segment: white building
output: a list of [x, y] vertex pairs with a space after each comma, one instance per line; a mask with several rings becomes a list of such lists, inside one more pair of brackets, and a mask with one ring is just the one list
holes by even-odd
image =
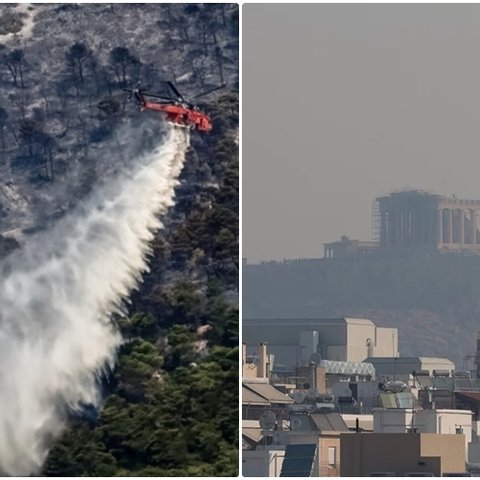
[[377, 327], [370, 319], [346, 318], [334, 318], [328, 319], [316, 318], [298, 318], [296, 319], [243, 319], [243, 339], [249, 345], [255, 345], [264, 342], [268, 342], [269, 350], [275, 356], [275, 363], [291, 366], [297, 366], [308, 365], [313, 355], [329, 360], [355, 362], [362, 362], [368, 357], [398, 357], [398, 330], [394, 328]]
[[461, 434], [465, 435], [466, 449], [468, 449], [468, 444], [472, 442], [472, 412], [465, 410], [425, 410], [415, 411], [408, 409], [380, 409], [373, 412], [374, 420], [374, 433], [427, 433], [450, 434]]
[[373, 415], [369, 414], [342, 414], [341, 415], [343, 419], [349, 430], [355, 432], [357, 425], [358, 420], [358, 426], [361, 431], [366, 432], [373, 432], [374, 425]]
[[242, 450], [242, 476], [247, 477], [279, 477], [280, 475], [285, 455], [285, 445], [274, 445], [270, 446], [266, 446], [255, 450]]
[[365, 359], [365, 362], [372, 363], [376, 372], [377, 378], [381, 379], [383, 377], [390, 379], [403, 380], [407, 380], [413, 371], [417, 372], [422, 371], [428, 371], [430, 376], [434, 375], [434, 371], [442, 371], [446, 372], [450, 375], [455, 368], [455, 364], [447, 358], [439, 357], [429, 357], [425, 356], [413, 357], [373, 357]]

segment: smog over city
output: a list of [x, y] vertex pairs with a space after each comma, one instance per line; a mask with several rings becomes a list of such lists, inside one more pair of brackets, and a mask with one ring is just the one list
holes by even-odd
[[[460, 363], [475, 350], [476, 324], [480, 314], [480, 258], [477, 204], [479, 200], [480, 104], [477, 92], [480, 81], [480, 63], [472, 61], [480, 38], [480, 5], [309, 5], [304, 7], [249, 5], [244, 10], [250, 33], [245, 39], [246, 64], [245, 73], [245, 113], [249, 120], [245, 126], [243, 257], [247, 263], [244, 279], [244, 316], [272, 316], [365, 315], [393, 326], [402, 321], [399, 337], [404, 352], [440, 354], [446, 347]], [[285, 108], [284, 97], [290, 98], [291, 111]]]
[[480, 111], [479, 107], [480, 63], [475, 61], [480, 40], [480, 5], [311, 5], [295, 8], [289, 5], [269, 6], [247, 4], [244, 15], [250, 29], [244, 39], [245, 57], [245, 115], [248, 120], [244, 127], [244, 210], [243, 255], [252, 262], [290, 258], [316, 258], [323, 255], [323, 243], [333, 241], [343, 235], [364, 240], [372, 239], [371, 211], [373, 199], [394, 190], [417, 188], [444, 195], [479, 200]]
[[[260, 458], [259, 450], [267, 450], [265, 471], [271, 476], [408, 476], [477, 475], [480, 471], [480, 212], [480, 62], [476, 61], [480, 37], [480, 5], [386, 4], [328, 4], [284, 5], [247, 5], [244, 9], [244, 39], [243, 222], [243, 432], [248, 445], [243, 453], [243, 473], [248, 476], [263, 476], [254, 460]], [[256, 445], [252, 433], [255, 419], [259, 421], [261, 436]], [[253, 396], [263, 394], [269, 406], [262, 406]], [[259, 382], [268, 383], [274, 390], [258, 387]]]

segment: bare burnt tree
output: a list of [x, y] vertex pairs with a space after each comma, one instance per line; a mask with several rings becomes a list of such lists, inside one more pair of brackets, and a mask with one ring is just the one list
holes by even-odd
[[44, 169], [46, 178], [54, 181], [53, 151], [56, 145], [55, 139], [50, 135], [44, 132], [39, 131], [35, 137], [35, 143], [39, 146]]
[[129, 49], [125, 47], [115, 47], [110, 53], [110, 62], [115, 73], [117, 77], [119, 84], [124, 85], [127, 83], [127, 74], [129, 67], [136, 67], [141, 64], [138, 59], [130, 53]]
[[10, 73], [12, 80], [14, 86], [18, 86], [18, 79], [20, 79], [20, 85], [23, 89], [25, 87], [24, 82], [24, 66], [25, 62], [23, 49], [16, 49], [11, 52], [3, 55], [2, 60], [5, 65]]
[[28, 106], [30, 105], [31, 101], [31, 96], [28, 92], [24, 91], [20, 91], [19, 93], [13, 94], [9, 96], [9, 100], [17, 109], [19, 114], [22, 121], [26, 118]]
[[33, 158], [34, 152], [34, 147], [37, 135], [39, 134], [40, 128], [39, 124], [33, 119], [26, 119], [20, 122], [19, 137], [23, 144], [27, 146], [28, 153], [30, 158]]
[[89, 49], [82, 43], [77, 42], [71, 46], [66, 54], [66, 58], [67, 64], [71, 71], [72, 77], [76, 80], [75, 85], [79, 84], [82, 85], [84, 84], [84, 64], [89, 57], [90, 53]]
[[217, 37], [222, 25], [218, 16], [219, 8], [218, 4], [204, 4], [203, 8], [199, 16], [199, 20], [204, 24], [207, 36], [211, 38], [214, 45], [218, 44], [218, 39]]
[[224, 55], [223, 50], [220, 46], [216, 46], [214, 50], [214, 57], [217, 65], [219, 76], [220, 82], [223, 84], [225, 80], [224, 75], [224, 65], [226, 62], [230, 62], [230, 58]]
[[44, 172], [44, 177], [50, 180], [54, 180], [53, 153], [56, 143], [54, 137], [43, 131], [44, 125], [41, 120], [33, 118], [29, 118], [20, 122], [19, 137], [23, 144], [27, 146], [29, 158], [32, 160], [32, 166], [35, 168], [41, 167]]

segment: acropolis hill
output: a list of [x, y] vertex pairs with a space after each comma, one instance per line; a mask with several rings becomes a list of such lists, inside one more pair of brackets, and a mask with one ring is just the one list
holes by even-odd
[[441, 355], [448, 351], [450, 357], [461, 368], [465, 356], [475, 349], [474, 343], [480, 323], [480, 236], [477, 225], [480, 207], [480, 200], [462, 200], [419, 191], [404, 191], [377, 198], [373, 214], [374, 238], [369, 241], [352, 240], [344, 236], [340, 241], [325, 244], [324, 258], [271, 262], [255, 265], [243, 265], [243, 310], [245, 318], [266, 317], [364, 316], [383, 326], [393, 326], [399, 328], [399, 342], [402, 355]]
[[350, 240], [344, 236], [340, 241], [325, 244], [325, 257], [332, 258], [373, 253], [386, 254], [410, 254], [440, 252], [471, 253], [480, 254], [480, 234], [478, 230], [478, 221], [480, 209], [480, 200], [464, 200], [454, 197], [450, 198], [426, 192], [412, 190], [393, 193], [376, 199], [373, 214], [373, 241], [366, 241]]

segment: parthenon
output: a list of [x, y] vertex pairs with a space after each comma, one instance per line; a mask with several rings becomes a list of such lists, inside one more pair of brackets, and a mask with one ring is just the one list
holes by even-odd
[[337, 258], [380, 254], [444, 252], [480, 254], [480, 233], [478, 229], [480, 222], [480, 200], [463, 200], [454, 196], [448, 197], [417, 190], [405, 190], [376, 198], [373, 219], [374, 232], [372, 241], [353, 240], [345, 236], [338, 241], [325, 244], [325, 258]]
[[379, 249], [402, 249], [406, 248], [421, 249], [433, 249], [441, 251], [462, 251], [480, 253], [480, 236], [477, 226], [480, 209], [480, 200], [462, 200], [455, 197], [450, 198], [420, 191], [414, 190], [393, 193], [387, 196], [377, 198], [379, 222]]

